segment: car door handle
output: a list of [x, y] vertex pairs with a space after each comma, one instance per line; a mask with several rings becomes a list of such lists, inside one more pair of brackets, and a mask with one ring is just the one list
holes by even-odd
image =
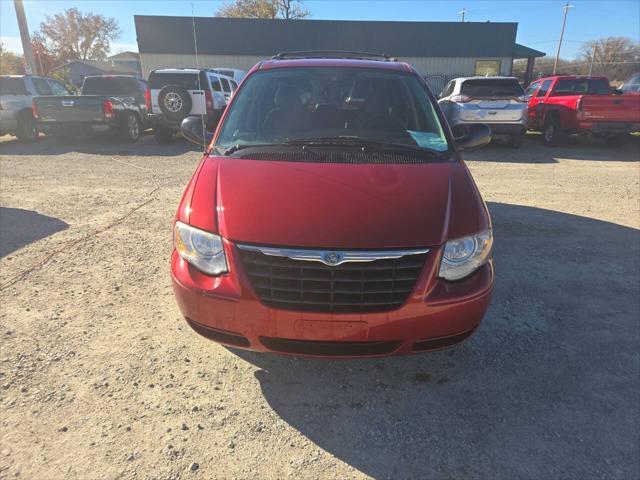
[[204, 93], [201, 91], [193, 91], [192, 94], [195, 95], [201, 95]]
[[62, 101], [62, 106], [69, 107], [75, 106], [74, 105], [74, 101], [70, 100], [71, 101]]

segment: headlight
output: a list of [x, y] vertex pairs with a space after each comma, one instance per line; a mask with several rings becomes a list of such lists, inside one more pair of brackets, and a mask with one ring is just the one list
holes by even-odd
[[439, 272], [439, 277], [449, 280], [456, 280], [464, 278], [472, 273], [487, 262], [490, 256], [493, 240], [491, 229], [472, 236], [457, 239], [446, 242]]
[[228, 271], [227, 264], [221, 237], [217, 235], [194, 228], [180, 222], [176, 222], [174, 229], [174, 246], [179, 255], [185, 260], [204, 273], [211, 275], [219, 275]]

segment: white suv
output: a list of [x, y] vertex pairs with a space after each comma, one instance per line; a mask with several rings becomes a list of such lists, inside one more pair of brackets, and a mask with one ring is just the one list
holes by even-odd
[[444, 88], [439, 97], [439, 103], [452, 128], [461, 125], [466, 125], [480, 123], [489, 125], [492, 131], [492, 137], [505, 137], [509, 140], [509, 144], [514, 147], [519, 147], [526, 133], [528, 116], [528, 98], [515, 77], [477, 77], [457, 78], [450, 81]]
[[185, 69], [160, 69], [152, 71], [149, 76], [146, 98], [149, 115], [156, 140], [162, 143], [169, 142], [172, 138], [173, 134], [179, 130], [182, 120], [188, 116], [200, 116], [205, 117], [205, 123], [208, 130], [214, 130], [233, 92], [237, 87], [236, 82], [225, 76], [208, 69]]

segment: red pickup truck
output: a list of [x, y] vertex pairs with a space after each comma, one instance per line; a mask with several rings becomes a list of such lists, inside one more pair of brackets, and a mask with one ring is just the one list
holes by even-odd
[[552, 76], [535, 80], [526, 91], [529, 97], [528, 113], [529, 129], [544, 132], [544, 144], [550, 146], [558, 145], [571, 133], [585, 133], [606, 138], [610, 142], [617, 143], [626, 140], [631, 132], [640, 131], [640, 96], [632, 95], [620, 95], [613, 92], [606, 77], [569, 76]]

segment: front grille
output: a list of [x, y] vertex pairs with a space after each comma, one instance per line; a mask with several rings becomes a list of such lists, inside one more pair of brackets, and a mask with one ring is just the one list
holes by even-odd
[[390, 354], [399, 348], [401, 341], [353, 342], [341, 342], [321, 341], [299, 340], [265, 337], [260, 337], [260, 341], [269, 349], [278, 352], [303, 355], [342, 356], [370, 356]]
[[383, 312], [396, 309], [403, 305], [412, 291], [425, 263], [426, 254], [407, 255], [396, 259], [382, 259], [369, 262], [350, 262], [335, 266], [330, 266], [314, 261], [295, 260], [285, 257], [267, 255], [259, 251], [247, 250], [239, 250], [242, 262], [257, 295], [264, 304], [270, 307], [281, 309], [308, 312], [337, 313], [360, 313]]

